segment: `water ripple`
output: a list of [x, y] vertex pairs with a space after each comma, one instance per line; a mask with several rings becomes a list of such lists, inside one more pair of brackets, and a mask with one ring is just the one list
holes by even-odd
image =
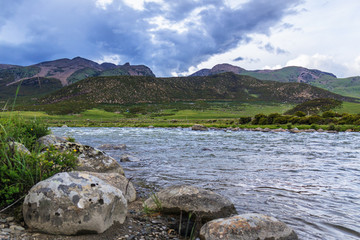
[[52, 128], [53, 132], [58, 135], [75, 137], [78, 141], [95, 147], [105, 143], [112, 144], [125, 144], [129, 147], [124, 151], [108, 151], [118, 160], [123, 153], [135, 155], [142, 160], [138, 163], [121, 163], [129, 176], [133, 176], [135, 181], [144, 181], [159, 188], [175, 184], [192, 184], [213, 190], [230, 198], [240, 213], [249, 212], [262, 213], [276, 217], [290, 225], [295, 229], [301, 239], [360, 239], [360, 223], [360, 165], [358, 160], [360, 156], [360, 133], [350, 133], [329, 134], [325, 133], [311, 133], [291, 134], [287, 133], [237, 132], [212, 131], [202, 132], [192, 131], [188, 129], [102, 128]]

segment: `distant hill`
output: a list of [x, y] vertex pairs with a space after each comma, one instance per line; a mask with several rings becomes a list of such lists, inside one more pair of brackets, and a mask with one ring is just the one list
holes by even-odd
[[[0, 99], [9, 97], [14, 95], [18, 84], [22, 83], [21, 89], [24, 94], [30, 96], [49, 93], [64, 86], [77, 82], [88, 77], [99, 76], [116, 76], [123, 75], [146, 76], [155, 76], [151, 70], [151, 69], [143, 65], [131, 65], [127, 63], [123, 65], [117, 65], [110, 63], [99, 64], [90, 60], [79, 57], [71, 59], [59, 59], [57, 60], [44, 62], [29, 66], [18, 66], [14, 65], [0, 64]], [[45, 79], [49, 79], [46, 82]]]
[[203, 77], [196, 76], [192, 77], [165, 78], [125, 76], [109, 77], [96, 77], [88, 78], [63, 88], [56, 92], [40, 100], [41, 104], [47, 104], [63, 102], [79, 102], [95, 104], [120, 104], [151, 103], [204, 100], [209, 101], [215, 100], [220, 101], [265, 101], [297, 103], [312, 99], [321, 98], [331, 98], [339, 100], [348, 101], [355, 100], [350, 98], [341, 96], [325, 90], [302, 83], [284, 83], [273, 81], [262, 81], [249, 76], [238, 75], [233, 73], [225, 73]]
[[251, 76], [258, 79], [263, 80], [269, 80], [281, 82], [292, 82], [305, 83], [337, 93], [346, 96], [360, 98], [360, 77], [338, 78], [333, 74], [314, 69], [307, 69], [307, 68], [291, 66], [276, 70], [257, 70], [251, 71], [235, 66], [228, 64], [219, 64], [210, 69], [203, 69], [196, 72], [189, 76], [208, 76], [224, 72], [232, 72], [236, 74], [243, 75]]

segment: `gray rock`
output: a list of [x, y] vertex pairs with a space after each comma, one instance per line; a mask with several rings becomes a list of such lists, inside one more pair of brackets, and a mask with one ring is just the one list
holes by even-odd
[[57, 143], [63, 143], [67, 142], [65, 138], [56, 136], [54, 135], [47, 135], [38, 139], [37, 142], [41, 145], [39, 146], [48, 147], [51, 145], [53, 145]]
[[70, 235], [86, 233], [102, 233], [116, 222], [124, 223], [127, 211], [127, 202], [120, 190], [110, 185], [104, 181], [94, 176], [85, 173], [75, 172], [67, 173], [63, 173], [59, 173], [48, 179], [37, 184], [30, 190], [23, 203], [23, 212], [25, 223], [31, 228], [39, 230], [46, 233], [55, 234]]
[[13, 149], [17, 151], [22, 154], [29, 155], [31, 154], [29, 150], [22, 144], [18, 142], [8, 142], [8, 145], [10, 149]]
[[120, 161], [121, 162], [139, 162], [140, 160], [140, 159], [134, 156], [126, 154], [125, 154], [121, 156]]
[[128, 202], [132, 202], [136, 200], [136, 191], [132, 183], [124, 176], [117, 173], [102, 173], [88, 172], [84, 172], [99, 178], [122, 191], [122, 192], [124, 196]]
[[275, 218], [260, 214], [245, 214], [223, 219], [217, 219], [209, 222], [202, 226], [200, 233], [200, 239], [205, 240], [225, 239], [230, 240], [251, 240], [255, 239], [262, 240], [268, 239], [277, 240], [297, 240], [298, 238], [295, 232], [289, 227], [284, 223], [280, 221]]
[[208, 129], [208, 128], [204, 126], [199, 124], [196, 124], [191, 127], [192, 130], [201, 131], [207, 131]]
[[98, 147], [98, 148], [102, 150], [124, 150], [126, 149], [126, 145], [124, 144], [115, 145], [111, 144], [103, 144]]
[[178, 214], [182, 211], [188, 212], [188, 213], [192, 212], [203, 221], [207, 221], [223, 217], [228, 217], [232, 215], [237, 213], [233, 204], [230, 200], [222, 196], [211, 191], [196, 187], [192, 186], [183, 185], [181, 186], [173, 186], [162, 190], [155, 194], [155, 197], [153, 196], [148, 199], [144, 202], [144, 206], [150, 209], [156, 209], [161, 205], [161, 211], [165, 213], [173, 213]]
[[67, 142], [66, 139], [60, 138], [53, 135], [46, 135], [37, 141], [45, 147], [53, 146], [57, 149], [63, 151], [70, 151], [78, 153], [78, 166], [75, 170], [81, 171], [85, 171], [107, 173], [118, 173], [124, 175], [124, 171], [118, 162], [113, 158], [108, 155], [102, 151], [89, 146], [74, 142]]

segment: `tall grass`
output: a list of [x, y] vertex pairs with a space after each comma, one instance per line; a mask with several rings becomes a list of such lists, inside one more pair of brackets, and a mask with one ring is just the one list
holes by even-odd
[[[70, 170], [76, 166], [76, 156], [72, 153], [64, 152], [60, 152], [50, 147], [44, 152], [40, 153], [41, 147], [37, 142], [37, 139], [50, 133], [46, 124], [36, 119], [30, 120], [25, 120], [13, 112], [8, 118], [0, 119], [0, 209], [11, 204], [20, 200], [25, 196], [30, 188], [38, 182], [47, 178], [58, 172]], [[20, 85], [19, 84], [13, 105], [14, 108]]]

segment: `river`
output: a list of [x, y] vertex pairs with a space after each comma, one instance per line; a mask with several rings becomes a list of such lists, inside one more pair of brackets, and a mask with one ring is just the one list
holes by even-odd
[[141, 128], [52, 128], [53, 133], [60, 136], [72, 136], [79, 142], [95, 147], [105, 144], [127, 144], [127, 150], [106, 151], [117, 160], [125, 153], [141, 158], [140, 162], [121, 163], [128, 177], [133, 177], [133, 182], [143, 182], [157, 189], [175, 184], [192, 184], [214, 191], [231, 199], [234, 203], [239, 213], [261, 213], [275, 217], [293, 227], [301, 239], [360, 239], [360, 133], [302, 133], [296, 134], [286, 133], [267, 133], [248, 131], [229, 132], [225, 131], [193, 131], [189, 129]]

